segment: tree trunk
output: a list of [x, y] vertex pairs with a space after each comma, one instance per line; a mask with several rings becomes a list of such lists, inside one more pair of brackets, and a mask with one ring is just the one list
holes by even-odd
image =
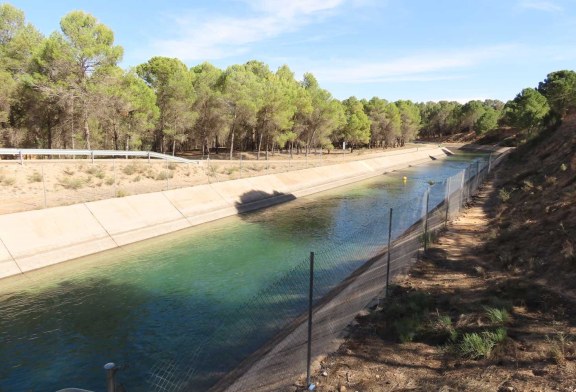
[[260, 133], [260, 136], [258, 144], [257, 155], [257, 160], [261, 159], [260, 158], [261, 147], [262, 143], [263, 135], [264, 134]]
[[87, 150], [91, 150], [92, 149], [90, 145], [90, 128], [88, 125], [88, 119], [86, 116], [84, 119], [84, 139], [86, 142], [86, 148]]
[[48, 121], [47, 127], [48, 137], [48, 149], [52, 149], [52, 140], [53, 136], [52, 127], [51, 121]]
[[84, 132], [86, 148], [87, 150], [91, 150], [90, 135], [90, 131], [87, 118], [85, 118], [84, 121]]
[[115, 150], [119, 150], [119, 136], [115, 122], [113, 122], [113, 130], [114, 148]]
[[234, 159], [233, 158], [234, 140], [234, 135], [235, 137], [234, 130], [234, 126], [233, 124], [231, 131], [230, 149], [230, 160]]

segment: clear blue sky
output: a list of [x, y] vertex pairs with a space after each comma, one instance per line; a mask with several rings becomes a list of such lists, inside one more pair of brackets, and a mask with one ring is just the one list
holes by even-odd
[[207, 61], [221, 68], [255, 59], [268, 63], [273, 70], [286, 63], [300, 80], [304, 72], [312, 72], [323, 87], [341, 100], [353, 95], [359, 98], [381, 97], [389, 100], [408, 99], [415, 101], [442, 100], [499, 99], [506, 102], [526, 87], [534, 87], [550, 72], [562, 69], [576, 69], [576, 0], [213, 0], [209, 1], [155, 0], [13, 0], [7, 2], [26, 12], [26, 19], [47, 35], [58, 29], [61, 17], [73, 10], [80, 9], [92, 14], [114, 31], [116, 42], [125, 49], [122, 67], [137, 65], [156, 55], [178, 57], [190, 66]]

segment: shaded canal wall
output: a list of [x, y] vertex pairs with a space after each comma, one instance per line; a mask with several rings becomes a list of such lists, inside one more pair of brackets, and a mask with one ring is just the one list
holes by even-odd
[[372, 177], [411, 165], [445, 157], [449, 152], [441, 148], [428, 146], [392, 152], [375, 158], [307, 169], [158, 192], [19, 213], [0, 215], [0, 278], [7, 277], [150, 238], [239, 213], [262, 208]]

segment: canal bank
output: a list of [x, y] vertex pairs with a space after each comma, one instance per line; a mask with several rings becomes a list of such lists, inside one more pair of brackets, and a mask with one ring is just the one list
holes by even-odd
[[251, 211], [373, 177], [391, 171], [432, 160], [441, 159], [450, 154], [449, 150], [433, 146], [422, 147], [392, 152], [376, 158], [255, 177], [158, 192], [19, 213], [0, 215], [0, 279], [158, 236], [243, 212]]

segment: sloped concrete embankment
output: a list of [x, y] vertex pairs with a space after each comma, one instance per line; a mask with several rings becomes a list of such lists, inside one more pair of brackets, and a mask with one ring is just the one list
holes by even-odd
[[388, 171], [447, 156], [446, 150], [434, 147], [421, 148], [391, 152], [375, 158], [270, 175], [229, 181], [173, 190], [91, 202], [67, 206], [4, 215], [0, 215], [0, 278], [14, 275], [165, 234], [196, 225], [236, 214], [265, 207], [376, 176]]

